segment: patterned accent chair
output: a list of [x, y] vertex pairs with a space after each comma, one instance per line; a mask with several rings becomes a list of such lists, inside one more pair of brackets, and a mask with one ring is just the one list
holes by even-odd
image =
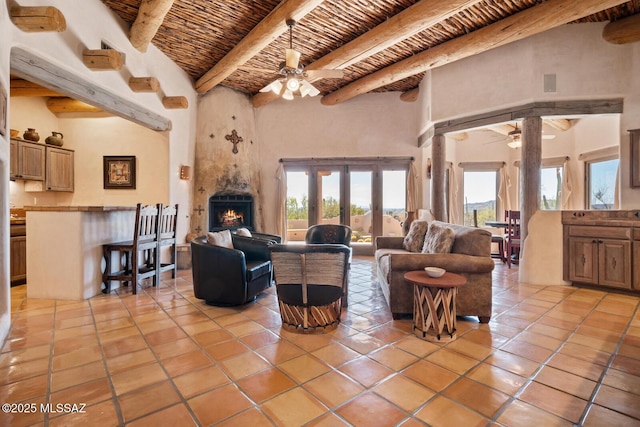
[[342, 299], [345, 289], [350, 249], [343, 244], [320, 244], [298, 245], [275, 244], [269, 246], [283, 328], [290, 331], [306, 333], [323, 332], [335, 329], [339, 323], [343, 304]]
[[[350, 268], [352, 253], [350, 245], [351, 242], [352, 230], [349, 226], [342, 224], [317, 224], [309, 227], [306, 233], [305, 240], [305, 244], [342, 244], [349, 247], [349, 251], [348, 268]], [[348, 307], [348, 274], [345, 278], [343, 305]]]

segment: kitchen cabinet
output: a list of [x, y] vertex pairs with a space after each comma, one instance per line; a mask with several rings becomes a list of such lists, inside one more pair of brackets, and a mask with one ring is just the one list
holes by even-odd
[[18, 225], [10, 225], [10, 277], [11, 285], [18, 285], [26, 282], [26, 275], [27, 271], [26, 264], [26, 225], [22, 224]]
[[636, 217], [637, 211], [566, 211], [562, 213], [564, 249], [564, 279], [576, 283], [623, 289], [640, 291], [640, 284], [637, 277], [640, 273], [640, 218]]
[[55, 147], [46, 146], [46, 173], [45, 186], [47, 191], [63, 191], [74, 192], [74, 151]]
[[45, 145], [25, 141], [18, 139], [10, 139], [10, 154], [11, 158], [10, 163], [10, 179], [17, 179], [37, 181], [44, 181], [45, 177]]
[[74, 192], [74, 151], [54, 146], [34, 143], [18, 139], [10, 139], [10, 178], [30, 181], [29, 186], [25, 187], [25, 191], [61, 191]]

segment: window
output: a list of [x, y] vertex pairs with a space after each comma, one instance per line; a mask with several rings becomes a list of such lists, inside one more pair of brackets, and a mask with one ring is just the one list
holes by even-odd
[[585, 163], [587, 186], [587, 209], [613, 209], [615, 204], [616, 189], [616, 180], [619, 162], [618, 158], [612, 159], [589, 161]]
[[315, 158], [313, 159], [283, 159], [285, 166], [287, 194], [286, 207], [286, 232], [288, 242], [303, 241], [308, 227], [314, 224], [326, 223], [335, 224], [349, 224], [352, 229], [352, 247], [357, 254], [373, 255], [373, 243], [377, 236], [402, 236], [402, 224], [406, 217], [406, 178], [411, 158]]
[[561, 196], [562, 182], [563, 166], [554, 166], [552, 167], [542, 167], [540, 171], [541, 175], [540, 179], [541, 187], [541, 201], [540, 206], [542, 210], [556, 210], [561, 209]]
[[484, 226], [486, 221], [493, 221], [497, 220], [497, 208], [498, 170], [473, 170], [467, 169], [463, 171], [463, 186], [464, 190], [463, 209], [464, 215], [463, 220], [463, 224], [469, 226], [474, 226], [474, 210], [477, 211], [477, 218], [478, 226]]

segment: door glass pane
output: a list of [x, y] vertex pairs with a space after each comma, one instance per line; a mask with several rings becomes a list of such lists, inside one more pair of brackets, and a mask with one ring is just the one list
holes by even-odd
[[589, 168], [588, 173], [589, 180], [588, 184], [589, 198], [589, 209], [612, 209], [614, 205], [616, 178], [619, 161], [619, 159], [613, 159], [611, 160], [588, 163]]
[[371, 243], [372, 221], [372, 213], [371, 209], [372, 201], [372, 172], [368, 171], [364, 172], [352, 171], [350, 174], [350, 226], [352, 229], [352, 240], [354, 244], [361, 243]]
[[470, 226], [474, 226], [473, 211], [477, 210], [478, 226], [484, 226], [487, 220], [491, 221], [497, 219], [496, 212], [497, 188], [497, 171], [464, 171], [463, 177], [464, 195], [464, 225]]
[[383, 205], [383, 219], [382, 236], [402, 236], [402, 223], [406, 218], [406, 172], [403, 170], [385, 170], [383, 173], [383, 193], [382, 197]]
[[308, 208], [309, 204], [308, 195], [308, 173], [304, 172], [286, 172], [287, 190], [287, 201], [286, 205], [287, 225], [287, 240], [292, 241], [304, 241], [307, 229], [309, 225], [308, 216]]
[[562, 178], [562, 167], [558, 166], [559, 167], [549, 167], [541, 169], [541, 195], [542, 199], [540, 205], [542, 210], [553, 210], [560, 209]]
[[320, 208], [320, 218], [319, 223], [324, 224], [341, 224], [340, 211], [340, 172], [334, 171], [319, 171], [318, 176], [319, 193], [321, 203], [319, 204]]

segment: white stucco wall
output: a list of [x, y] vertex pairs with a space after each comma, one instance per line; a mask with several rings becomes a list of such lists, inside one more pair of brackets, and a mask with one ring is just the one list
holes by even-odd
[[277, 196], [275, 174], [281, 158], [337, 157], [414, 156], [419, 167], [420, 181], [424, 181], [424, 166], [423, 151], [417, 144], [419, 103], [407, 103], [399, 100], [399, 93], [395, 93], [371, 94], [363, 95], [338, 105], [329, 107], [321, 105], [319, 97], [302, 99], [291, 102], [279, 100], [256, 110], [256, 126], [260, 150], [263, 190], [263, 196], [265, 201], [264, 216], [267, 230], [275, 231], [275, 213], [273, 208]]
[[[94, 114], [74, 114], [68, 113], [55, 115], [46, 108], [45, 97], [15, 97], [12, 101], [12, 113], [10, 119], [10, 126], [23, 132], [28, 127], [35, 128], [40, 136], [40, 143], [44, 143], [46, 137], [54, 130], [63, 134], [64, 148], [74, 150], [74, 192], [59, 192], [33, 191], [34, 186], [21, 180], [10, 183], [11, 201], [14, 207], [34, 205], [95, 205], [132, 206], [139, 202], [147, 204], [168, 203], [170, 180], [178, 180], [178, 170], [169, 176], [169, 145], [167, 133], [154, 131], [124, 119], [107, 114], [101, 117]], [[103, 156], [118, 156], [121, 155], [136, 155], [136, 189], [116, 190], [103, 188]]]
[[[0, 243], [0, 296], [0, 342], [4, 342], [10, 328], [11, 310], [10, 298], [9, 257], [5, 255], [9, 253], [9, 183], [9, 133], [4, 136], [0, 135]], [[8, 94], [10, 77], [9, 66], [9, 43], [0, 42], [0, 84]], [[10, 40], [10, 24], [6, 5], [4, 2], [0, 7], [0, 40]], [[8, 107], [10, 115], [10, 103]]]
[[[9, 83], [11, 47], [18, 46], [47, 61], [72, 73], [81, 81], [107, 89], [112, 93], [138, 104], [170, 120], [173, 127], [164, 136], [166, 148], [160, 150], [168, 152], [167, 164], [157, 166], [162, 169], [161, 186], [168, 186], [168, 200], [164, 202], [179, 203], [181, 213], [178, 222], [178, 236], [182, 238], [186, 234], [191, 208], [191, 181], [186, 182], [175, 179], [182, 164], [193, 165], [195, 152], [196, 96], [191, 78], [151, 44], [146, 53], [140, 53], [128, 42], [128, 27], [99, 0], [83, 0], [82, 4], [60, 0], [31, 0], [27, 6], [55, 6], [65, 15], [67, 30], [61, 33], [24, 33], [13, 25], [8, 17], [7, 2], [3, 2], [0, 8], [0, 82], [8, 91]], [[0, 340], [4, 338], [8, 330], [10, 314], [8, 249], [9, 245], [9, 195], [8, 142], [0, 144], [0, 185], [3, 190], [0, 196], [0, 239], [3, 245], [0, 266]], [[122, 70], [109, 72], [94, 72], [85, 67], [82, 62], [82, 52], [85, 48], [99, 49], [103, 40], [126, 55], [126, 63]], [[129, 76], [155, 76], [160, 82], [162, 90], [157, 94], [133, 93], [128, 86]], [[187, 97], [190, 105], [188, 109], [168, 110], [163, 107], [161, 100], [164, 95], [172, 96], [179, 95]], [[76, 140], [75, 126], [70, 125], [69, 141]], [[11, 116], [11, 102], [9, 102], [9, 113]]]
[[[640, 128], [640, 85], [634, 77], [640, 74], [640, 43], [613, 45], [604, 41], [601, 36], [604, 23], [568, 25], [432, 70], [431, 75], [430, 119], [433, 123], [507, 108], [535, 101], [623, 98], [624, 109], [622, 114], [608, 117], [581, 118], [573, 128], [563, 133], [554, 132], [557, 139], [543, 141], [542, 157], [569, 156], [574, 178], [574, 198], [572, 208], [584, 209], [583, 162], [578, 161], [579, 154], [614, 145], [620, 146], [620, 181], [621, 209], [636, 209], [640, 207], [640, 189], [632, 189], [629, 184], [629, 138], [626, 130]], [[561, 246], [550, 252], [547, 240], [528, 239], [525, 243], [527, 250], [519, 272], [520, 281], [541, 284], [562, 284], [562, 257]], [[513, 185], [511, 199], [517, 209], [518, 169], [512, 166], [513, 161], [519, 158], [521, 150], [511, 150], [497, 144], [475, 145], [473, 135], [468, 141], [448, 143], [448, 152], [455, 152], [455, 156], [446, 156], [458, 162], [469, 161], [507, 161]], [[542, 215], [539, 219], [547, 228], [561, 231], [559, 215]], [[544, 92], [544, 74], [556, 74], [556, 92]], [[536, 268], [541, 265], [549, 266], [541, 276]]]
[[[98, 0], [85, 0], [80, 8], [73, 2], [57, 0], [48, 1], [34, 0], [28, 6], [54, 6], [64, 14], [68, 28], [64, 33], [24, 33], [9, 22], [11, 43], [77, 75], [78, 79], [105, 88], [110, 92], [140, 105], [170, 120], [173, 128], [160, 138], [168, 140], [167, 147], [160, 147], [160, 152], [169, 152], [167, 163], [158, 165], [164, 174], [160, 181], [160, 188], [168, 186], [168, 196], [159, 201], [167, 203], [179, 203], [181, 211], [178, 226], [178, 235], [183, 238], [188, 228], [188, 216], [191, 210], [190, 188], [184, 189], [192, 183], [176, 180], [181, 164], [192, 165], [195, 153], [195, 132], [197, 96], [190, 77], [167, 57], [151, 44], [145, 53], [138, 52], [128, 40], [128, 26]], [[82, 50], [87, 49], [99, 49], [103, 41], [124, 54], [126, 59], [124, 67], [118, 71], [92, 71], [82, 64]], [[133, 93], [127, 84], [130, 76], [142, 77], [151, 76], [158, 78], [162, 89], [159, 93]], [[189, 109], [165, 109], [161, 102], [164, 95], [170, 96], [179, 95], [186, 96], [189, 102]], [[122, 144], [137, 144], [141, 139], [133, 138], [129, 141], [121, 140]], [[96, 131], [95, 129], [83, 132], [85, 137]], [[72, 132], [64, 138], [74, 139]], [[47, 136], [42, 128], [41, 137]], [[92, 18], [100, 15], [100, 20]], [[103, 134], [108, 139], [110, 135]]]

